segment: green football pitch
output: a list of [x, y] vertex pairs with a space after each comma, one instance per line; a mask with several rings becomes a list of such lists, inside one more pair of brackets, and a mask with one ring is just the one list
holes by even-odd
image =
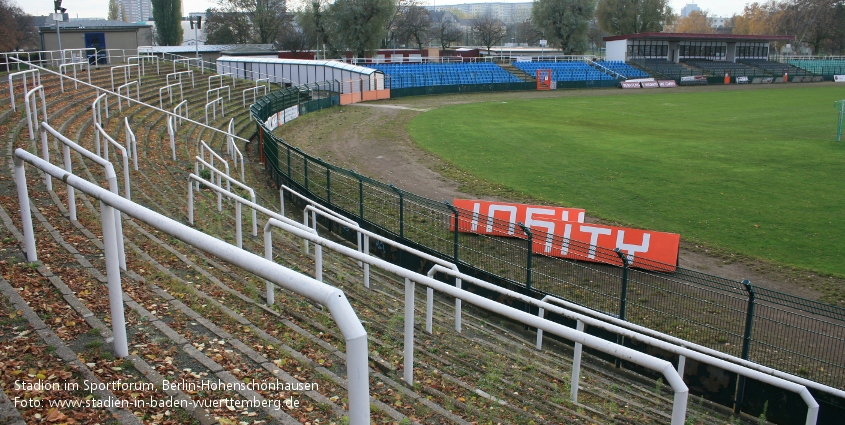
[[421, 114], [409, 124], [409, 132], [417, 144], [474, 176], [551, 204], [585, 208], [590, 215], [631, 226], [680, 234], [682, 239], [726, 251], [828, 274], [845, 276], [845, 142], [835, 143], [838, 114], [833, 101], [845, 98], [845, 87], [827, 85], [696, 92], [664, 90], [625, 95], [590, 96], [480, 103], [442, 107]]

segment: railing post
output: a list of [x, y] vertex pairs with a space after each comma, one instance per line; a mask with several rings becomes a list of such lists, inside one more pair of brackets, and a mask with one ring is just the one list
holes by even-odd
[[453, 261], [456, 265], [458, 263], [459, 255], [458, 256], [459, 248], [459, 213], [458, 209], [449, 203], [444, 200], [444, 204], [453, 212], [454, 216], [454, 221], [453, 244]]
[[326, 201], [329, 206], [331, 205], [331, 186], [330, 169], [328, 165], [326, 167]]
[[304, 174], [304, 181], [305, 191], [308, 192], [309, 190], [308, 168], [308, 160], [307, 156], [303, 153]]
[[[742, 350], [741, 357], [744, 360], [748, 360], [749, 355], [754, 315], [756, 294], [753, 287], [748, 279], [744, 279], [742, 283], [747, 291], [748, 296], [748, 300]], [[738, 380], [736, 399], [734, 407], [734, 412], [739, 413], [744, 400], [745, 378], [741, 375]]]

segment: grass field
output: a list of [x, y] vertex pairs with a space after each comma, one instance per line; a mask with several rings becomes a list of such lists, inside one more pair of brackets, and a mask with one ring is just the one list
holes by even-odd
[[419, 115], [408, 125], [411, 136], [422, 147], [477, 177], [554, 204], [586, 208], [589, 215], [637, 227], [677, 233], [685, 240], [736, 253], [832, 275], [845, 277], [845, 142], [835, 143], [838, 116], [832, 101], [845, 98], [845, 87], [827, 85], [705, 92], [665, 91], [615, 96], [593, 96], [470, 104], [443, 107]]

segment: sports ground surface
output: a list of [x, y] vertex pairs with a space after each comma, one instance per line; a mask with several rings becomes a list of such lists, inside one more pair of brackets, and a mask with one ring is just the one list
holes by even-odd
[[684, 239], [706, 243], [726, 250], [825, 273], [845, 275], [845, 223], [840, 219], [845, 211], [845, 143], [835, 143], [838, 114], [833, 107], [834, 100], [845, 99], [845, 87], [804, 86], [799, 89], [703, 92], [663, 91], [641, 96], [599, 96], [481, 103], [443, 107], [419, 115], [408, 125], [411, 136], [420, 146], [476, 176], [557, 205], [582, 207], [596, 217], [641, 228], [680, 233]]
[[836, 221], [845, 211], [844, 178], [845, 143], [834, 143], [837, 119], [832, 100], [845, 98], [845, 87], [828, 83], [807, 85], [700, 87], [637, 93], [615, 89], [412, 97], [332, 109], [304, 116], [278, 131], [295, 146], [329, 161], [436, 200], [465, 196], [503, 200], [537, 202], [584, 207], [592, 218], [639, 227], [682, 234], [681, 265], [725, 277], [744, 279], [775, 289], [836, 303], [845, 301], [845, 225]]

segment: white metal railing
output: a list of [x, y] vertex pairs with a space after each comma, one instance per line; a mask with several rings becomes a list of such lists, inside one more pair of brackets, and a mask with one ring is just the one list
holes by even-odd
[[172, 61], [173, 65], [173, 72], [175, 73], [177, 69], [177, 63], [184, 63], [187, 71], [190, 69], [190, 63], [193, 62], [196, 64], [196, 67], [201, 68], [201, 71], [204, 75], [204, 70], [202, 64], [202, 60], [199, 58], [183, 58], [179, 59], [175, 59]]
[[610, 74], [615, 77], [619, 79], [627, 79], [627, 76], [626, 76], [599, 63], [591, 58], [584, 60], [587, 64], [598, 68], [603, 71]]
[[115, 81], [114, 74], [116, 70], [122, 70], [124, 77], [123, 83], [126, 83], [130, 81], [132, 72], [131, 71], [133, 67], [138, 71], [138, 79], [140, 82], [140, 66], [137, 64], [131, 64], [125, 65], [117, 66], [110, 68], [111, 89], [114, 93], [115, 89]]
[[163, 87], [159, 88], [159, 92], [160, 104], [159, 108], [163, 110], [163, 93], [166, 89], [169, 95], [169, 103], [172, 104], [173, 100], [173, 91], [174, 87], [179, 87], [180, 95], [180, 101], [184, 100], [183, 90], [181, 83], [176, 83], [167, 85]]
[[48, 174], [60, 179], [67, 184], [101, 201], [101, 214], [112, 325], [115, 341], [115, 354], [119, 357], [126, 357], [128, 352], [119, 268], [115, 248], [118, 244], [113, 221], [122, 212], [164, 233], [177, 238], [218, 258], [224, 258], [233, 265], [326, 307], [335, 321], [345, 340], [348, 387], [349, 417], [351, 425], [370, 425], [370, 405], [367, 333], [342, 291], [226, 243], [116, 195], [34, 156], [19, 148], [15, 152], [14, 169], [21, 211], [27, 258], [31, 261], [37, 261], [37, 257], [24, 164], [29, 163]]
[[[214, 151], [204, 140], [200, 140], [200, 153], [199, 157], [205, 161], [206, 159], [205, 153], [208, 152], [209, 156], [208, 162], [212, 165], [211, 166], [216, 168], [215, 163], [215, 159], [219, 160], [225, 167], [226, 176], [230, 176], [230, 168], [228, 162], [221, 156]], [[230, 190], [230, 188], [227, 184], [227, 190]]]
[[[656, 332], [586, 308], [578, 305], [549, 296], [539, 300], [465, 274], [451, 270], [439, 265], [434, 265], [428, 273], [429, 278], [438, 272], [465, 280], [483, 289], [499, 293], [512, 299], [534, 305], [539, 308], [539, 317], [543, 318], [546, 310], [576, 321], [578, 330], [583, 331], [585, 325], [597, 327], [611, 332], [679, 355], [680, 359], [677, 370], [679, 375], [683, 376], [685, 357], [747, 377], [799, 394], [809, 407], [805, 425], [815, 425], [818, 412], [818, 404], [811, 395], [805, 385], [793, 382], [732, 362], [717, 358], [708, 354], [693, 350], [683, 345], [695, 345], [670, 336], [675, 341], [669, 342], [646, 335], [642, 331]], [[580, 344], [575, 345], [575, 356], [570, 386], [571, 390], [570, 397], [573, 402], [577, 402], [581, 348]], [[541, 349], [543, 329], [538, 327], [536, 349]], [[430, 320], [433, 301], [429, 296], [427, 303], [427, 324]], [[551, 304], [551, 302], [564, 304], [566, 308]], [[456, 310], [456, 321], [459, 320], [460, 311]], [[841, 397], [845, 392], [835, 389]], [[601, 320], [586, 315], [601, 316]], [[575, 309], [582, 311], [587, 314], [576, 313]], [[431, 329], [427, 327], [426, 331], [430, 333]], [[728, 356], [720, 352], [721, 356]], [[759, 364], [754, 366], [762, 368]], [[638, 328], [633, 330], [628, 328]]]
[[175, 162], [177, 158], [176, 155], [175, 138], [175, 134], [174, 125], [175, 117], [171, 115], [167, 115], [167, 131], [169, 136], [172, 153], [172, 158]]
[[143, 55], [139, 56], [134, 56], [126, 57], [125, 61], [127, 64], [131, 64], [132, 60], [136, 60], [140, 66], [142, 76], [145, 75], [145, 65], [146, 61], [150, 61], [155, 63], [156, 67], [156, 73], [160, 75], [160, 70], [159, 59], [157, 56], [147, 55]]
[[[600, 327], [622, 334], [623, 331], [634, 332], [638, 334], [637, 339], [660, 345], [658, 347], [677, 354], [682, 358], [679, 362], [679, 370], [683, 370], [686, 356], [707, 364], [710, 360], [700, 360], [701, 356], [726, 362], [741, 368], [764, 374], [815, 390], [829, 394], [839, 398], [845, 399], [845, 391], [828, 386], [802, 377], [793, 375], [746, 360], [697, 344], [641, 326], [614, 317], [552, 296], [546, 296], [540, 301], [552, 305], [556, 304], [565, 308], [568, 315], [589, 325]], [[537, 349], [542, 347], [542, 332], [537, 333]], [[697, 353], [693, 355], [687, 355], [672, 350], [690, 350]], [[544, 313], [544, 308], [540, 307], [541, 318]], [[666, 344], [675, 348], [670, 349], [664, 348]], [[746, 375], [755, 379], [760, 378]], [[736, 372], [743, 375], [745, 372]], [[630, 337], [624, 333], [623, 336]], [[556, 313], [563, 314], [555, 310]]]
[[[57, 141], [62, 143], [63, 160], [66, 173], [72, 173], [72, 163], [70, 153], [71, 149], [77, 152], [86, 158], [96, 163], [104, 168], [104, 174], [108, 183], [109, 190], [117, 196], [119, 196], [117, 178], [113, 165], [107, 160], [99, 156], [92, 153], [83, 147], [69, 139], [54, 129], [46, 122], [42, 122], [41, 127], [41, 138], [43, 154], [43, 161], [49, 163], [48, 139], [47, 133], [51, 134]], [[119, 241], [116, 250], [120, 267], [126, 271], [126, 266], [122, 230], [122, 220], [118, 213], [114, 218], [115, 222], [114, 227], [117, 232]], [[67, 191], [68, 199], [68, 207], [69, 215], [71, 220], [76, 220], [76, 211], [75, 194], [70, 186]], [[51, 174], [45, 172], [45, 178], [47, 189], [52, 191], [52, 181]]]
[[209, 102], [211, 93], [215, 93], [219, 99], [220, 96], [220, 92], [224, 91], [223, 90], [227, 91], [228, 95], [228, 100], [231, 101], [231, 90], [230, 86], [226, 85], [220, 87], [209, 89], [206, 94], [207, 102]]
[[[199, 157], [195, 157], [195, 174], [199, 175], [199, 168], [201, 164], [204, 169], [208, 169], [212, 174], [217, 176], [217, 186], [222, 188], [222, 180], [226, 180], [227, 190], [231, 191], [230, 185], [233, 184], [249, 193], [251, 202], [256, 203], [255, 191], [250, 187], [239, 181], [227, 175], [201, 158]], [[256, 211], [253, 207], [252, 212], [252, 235], [257, 237], [257, 230]], [[218, 211], [222, 211], [222, 203], [220, 197], [218, 197]], [[212, 176], [212, 183], [214, 180]]]
[[[158, 111], [170, 116], [178, 118], [180, 125], [183, 120], [197, 126], [202, 127], [221, 134], [228, 135], [225, 131], [209, 126], [197, 121], [188, 118], [187, 99], [178, 105], [173, 112], [159, 108], [137, 100], [123, 96], [113, 91], [110, 91], [83, 81], [79, 81], [80, 84], [86, 85], [93, 89], [101, 91], [113, 96], [138, 103], [152, 110]], [[58, 73], [49, 69], [30, 63], [23, 63], [27, 66], [38, 69], [42, 72], [58, 75]], [[250, 142], [245, 139], [234, 135], [230, 135], [235, 139], [246, 144]], [[22, 61], [7, 55], [7, 60], [18, 63]], [[179, 115], [178, 111], [184, 106], [185, 116]]]
[[[89, 63], [88, 59], [91, 55], [87, 52], [93, 52], [94, 55], [96, 55], [96, 48], [71, 48], [67, 49], [62, 49], [61, 54], [60, 63], [83, 63], [81, 62]], [[65, 59], [69, 57], [70, 61], [69, 62]]]
[[15, 112], [16, 108], [15, 100], [13, 79], [17, 76], [21, 76], [23, 88], [23, 92], [26, 93], [28, 90], [27, 75], [32, 74], [32, 82], [33, 86], [41, 86], [41, 80], [40, 71], [36, 69], [31, 69], [23, 71], [11, 73], [8, 76], [9, 91], [10, 95], [12, 111]]
[[[134, 80], [126, 83], [118, 87], [117, 90], [118, 95], [121, 95], [122, 90], [126, 87], [126, 98], [131, 98], [131, 87], [134, 85], [136, 88], [136, 98], [140, 103], [140, 85], [139, 80]], [[118, 99], [119, 111], [122, 112], [123, 98], [119, 97]], [[131, 107], [131, 102], [127, 99], [127, 107]]]
[[252, 103], [255, 103], [257, 100], [257, 93], [259, 90], [263, 90], [262, 96], [266, 96], [268, 92], [267, 86], [256, 86], [243, 90], [243, 107], [247, 107], [247, 93], [250, 92], [253, 94], [253, 99]]
[[245, 176], [244, 157], [234, 141], [235, 135], [234, 119], [230, 119], [227, 129], [227, 133], [226, 137], [227, 141], [227, 152], [232, 159], [236, 168], [239, 168], [241, 181], [245, 181]]
[[[181, 125], [183, 119], [192, 122], [188, 117], [189, 116], [188, 105], [188, 99], [185, 99], [173, 108], [174, 120], [174, 124]], [[184, 116], [180, 113], [184, 111]]]
[[599, 351], [655, 371], [663, 375], [674, 392], [672, 415], [672, 425], [682, 425], [685, 419], [688, 396], [688, 388], [671, 363], [617, 344], [541, 318], [482, 296], [471, 293], [421, 274], [408, 270], [382, 259], [364, 254], [338, 243], [322, 238], [314, 233], [278, 220], [270, 218], [265, 226], [265, 248], [272, 243], [271, 228], [280, 228], [295, 236], [310, 240], [319, 247], [325, 247], [353, 259], [368, 263], [405, 279], [404, 372], [404, 379], [407, 385], [413, 385], [414, 305], [415, 284], [419, 283], [425, 286], [472, 304], [476, 306], [533, 327], [539, 328], [574, 342], [582, 344]]
[[224, 84], [223, 81], [224, 77], [229, 76], [232, 80], [232, 88], [236, 87], [236, 79], [233, 73], [221, 73], [219, 74], [211, 75], [208, 80], [209, 89], [212, 89], [212, 82], [219, 78], [219, 85], [221, 88]]
[[64, 86], [64, 80], [65, 76], [63, 71], [65, 71], [68, 67], [72, 68], [73, 72], [74, 85], [74, 89], [78, 89], [77, 71], [77, 67], [86, 67], [87, 69], [88, 82], [91, 83], [90, 64], [86, 61], [84, 62], [76, 62], [66, 63], [59, 65], [60, 85], [62, 93], [65, 91]]
[[134, 164], [134, 170], [138, 172], [138, 155], [137, 142], [136, 137], [129, 124], [128, 117], [125, 117], [125, 131], [126, 145], [129, 150], [130, 157], [133, 159]]
[[207, 125], [209, 124], [208, 113], [210, 107], [212, 110], [212, 119], [216, 121], [217, 108], [219, 104], [221, 112], [221, 116], [225, 117], [225, 112], [223, 99], [219, 97], [217, 99], [213, 100], [205, 105], [205, 124]]
[[25, 107], [27, 114], [27, 123], [30, 136], [30, 140], [35, 141], [35, 129], [38, 125], [38, 111], [36, 93], [40, 94], [42, 110], [42, 117], [45, 122], [48, 118], [44, 90], [43, 86], [39, 85], [25, 93]]
[[107, 161], [109, 161], [109, 145], [112, 145], [121, 152], [124, 174], [124, 197], [131, 200], [129, 172], [129, 153], [126, 147], [123, 146], [111, 137], [103, 128], [100, 124], [94, 122], [95, 131], [102, 135], [106, 141], [103, 145], [103, 158]]
[[[103, 93], [98, 94], [97, 98], [92, 102], [92, 113], [94, 121], [102, 124], [102, 110], [105, 109], [106, 118], [109, 118], [108, 93], [103, 92]], [[101, 104], [104, 103], [104, 106]]]
[[175, 79], [178, 78], [178, 81], [181, 85], [182, 81], [182, 76], [186, 75], [190, 75], [192, 84], [192, 88], [195, 88], [195, 82], [194, 73], [191, 69], [186, 71], [183, 71], [171, 73], [166, 75], [166, 84], [168, 85], [172, 84], [170, 83], [171, 77]]

